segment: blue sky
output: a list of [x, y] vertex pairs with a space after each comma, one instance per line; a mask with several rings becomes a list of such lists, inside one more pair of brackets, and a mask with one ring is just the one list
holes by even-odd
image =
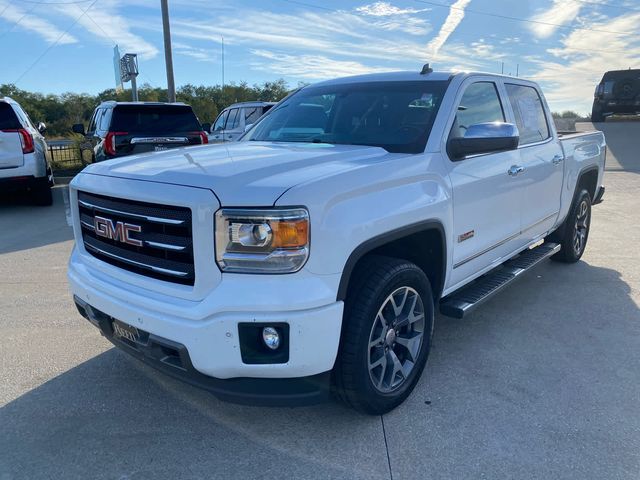
[[[640, 68], [640, 0], [399, 0], [395, 1], [275, 0], [169, 0], [176, 84], [221, 84], [221, 35], [225, 40], [225, 80], [251, 83], [284, 78], [292, 85], [359, 73], [395, 70], [417, 70], [428, 60], [438, 69], [479, 70], [500, 73], [504, 61], [504, 71], [541, 81], [553, 110], [573, 109], [583, 113], [590, 111], [593, 89], [606, 69]], [[46, 93], [79, 92], [95, 93], [114, 86], [113, 46], [117, 41], [121, 52], [138, 52], [141, 74], [138, 82], [166, 87], [159, 0], [0, 0], [0, 83], [16, 83], [19, 88]]]

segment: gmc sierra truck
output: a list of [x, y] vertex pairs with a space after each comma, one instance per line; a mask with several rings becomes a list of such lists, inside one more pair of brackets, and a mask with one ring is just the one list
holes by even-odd
[[558, 135], [540, 87], [531, 81], [493, 74], [434, 72], [426, 66], [423, 71], [363, 75], [302, 87], [263, 116], [238, 143], [197, 146], [112, 160], [88, 166], [69, 186], [76, 245], [69, 262], [68, 277], [78, 310], [113, 344], [168, 374], [207, 389], [222, 399], [250, 404], [287, 405], [317, 402], [332, 393], [359, 411], [374, 415], [390, 411], [409, 395], [423, 372], [431, 346], [435, 313], [461, 318], [547, 257], [566, 263], [579, 261], [585, 249], [591, 222], [591, 206], [602, 201], [606, 147], [602, 132]]

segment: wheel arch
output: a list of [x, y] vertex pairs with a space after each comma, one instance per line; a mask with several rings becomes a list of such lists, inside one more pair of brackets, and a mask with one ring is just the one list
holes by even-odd
[[438, 220], [427, 220], [399, 228], [374, 237], [362, 243], [352, 251], [347, 260], [340, 280], [337, 297], [337, 301], [344, 301], [347, 296], [350, 282], [361, 260], [371, 254], [375, 254], [408, 260], [419, 266], [429, 278], [436, 301], [440, 296], [443, 290], [446, 275], [447, 255], [445, 230], [443, 224]]
[[586, 167], [579, 172], [573, 197], [572, 196], [572, 201], [581, 189], [584, 188], [589, 192], [592, 202], [595, 198], [598, 190], [598, 184], [599, 168], [595, 164], [590, 166]]

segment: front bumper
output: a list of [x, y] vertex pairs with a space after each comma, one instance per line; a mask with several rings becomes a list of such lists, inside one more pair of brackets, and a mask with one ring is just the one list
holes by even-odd
[[[221, 397], [229, 399], [228, 391], [239, 390], [244, 403], [264, 403], [255, 400], [264, 396], [267, 403], [279, 403], [278, 396], [286, 397], [296, 403], [296, 397], [315, 398], [318, 394], [309, 392], [309, 384], [326, 383], [329, 371], [333, 368], [338, 348], [342, 322], [343, 302], [335, 302], [335, 289], [340, 277], [315, 276], [303, 271], [291, 276], [277, 276], [227, 275], [202, 301], [189, 301], [143, 290], [93, 268], [90, 259], [75, 247], [69, 263], [68, 276], [71, 289], [79, 305], [88, 305], [100, 314], [140, 329], [154, 338], [177, 345], [184, 353], [186, 372], [180, 372], [170, 368], [141, 351], [126, 351], [172, 375], [207, 388]], [[289, 357], [285, 363], [244, 364], [241, 353], [238, 324], [251, 323], [288, 324], [289, 340]], [[123, 348], [122, 342], [114, 341], [108, 327], [100, 326], [102, 333], [116, 345]], [[292, 382], [268, 382], [281, 379], [297, 379]], [[329, 294], [333, 301], [328, 303]]]
[[210, 391], [222, 400], [249, 405], [280, 406], [306, 405], [322, 402], [328, 398], [330, 391], [330, 372], [300, 378], [238, 378], [222, 380], [202, 374], [195, 369], [191, 361], [187, 348], [183, 345], [143, 331], [143, 341], [134, 342], [114, 334], [113, 323], [115, 319], [88, 304], [74, 295], [74, 300], [79, 313], [100, 330], [103, 336], [116, 346], [138, 359], [168, 375], [200, 388]]

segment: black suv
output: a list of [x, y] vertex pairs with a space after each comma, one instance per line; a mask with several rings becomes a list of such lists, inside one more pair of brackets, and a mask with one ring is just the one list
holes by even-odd
[[605, 73], [603, 78], [596, 88], [595, 92], [591, 118], [593, 122], [603, 122], [607, 116], [615, 114], [636, 114], [640, 113], [640, 69], [630, 69], [626, 70], [610, 71]]
[[140, 153], [208, 143], [208, 138], [190, 105], [181, 103], [137, 102], [123, 102], [107, 101], [100, 104], [95, 110], [85, 133], [83, 124], [72, 125], [73, 132], [85, 135], [86, 141], [81, 145], [83, 160], [87, 163]]

